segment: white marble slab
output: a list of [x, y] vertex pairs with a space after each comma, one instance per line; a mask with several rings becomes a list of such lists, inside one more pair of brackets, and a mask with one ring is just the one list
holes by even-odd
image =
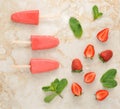
[[[103, 109], [120, 109], [120, 46], [120, 0], [0, 0], [0, 109], [55, 109]], [[18, 46], [11, 43], [14, 40], [30, 40], [30, 36], [35, 34], [42, 35], [56, 35], [60, 41], [60, 45], [56, 48], [50, 50], [38, 51], [32, 51], [29, 46]], [[46, 73], [34, 75], [30, 73], [29, 69], [15, 69], [11, 67], [14, 64], [29, 64], [29, 62], [32, 57], [37, 58], [48, 58], [58, 60], [60, 63], [60, 67], [58, 70]], [[17, 11], [32, 10], [36, 9], [40, 10], [41, 16], [48, 15], [61, 15], [55, 19], [41, 19], [38, 26], [19, 24], [12, 22], [10, 18], [11, 14]], [[103, 88], [99, 80], [101, 76], [104, 72], [111, 68], [116, 68], [118, 72], [116, 78], [118, 82], [118, 86], [113, 89], [109, 89], [110, 93], [109, 97], [105, 100], [101, 102], [96, 101], [94, 94], [98, 90]], [[69, 82], [68, 86], [65, 89], [61, 95], [65, 98], [56, 97], [51, 103], [47, 104], [43, 101], [46, 94], [41, 90], [42, 86], [51, 84], [49, 83], [56, 78], [67, 78]], [[82, 38], [79, 40], [75, 38], [69, 27], [68, 21], [71, 16], [73, 16], [79, 19], [83, 28], [84, 32]], [[76, 57], [80, 58], [84, 66], [83, 70], [85, 71], [80, 74], [75, 74], [71, 73], [71, 60]], [[113, 58], [109, 62], [104, 64], [99, 60], [97, 55], [101, 51], [107, 49], [113, 49], [114, 54]], [[106, 27], [110, 28], [109, 39], [107, 43], [103, 44], [99, 42], [96, 38], [96, 33], [100, 30]], [[88, 43], [94, 44], [96, 51], [95, 56], [93, 60], [86, 60], [83, 55], [84, 49]], [[90, 85], [86, 85], [83, 81], [84, 72], [92, 71], [96, 72], [97, 76], [95, 82]], [[71, 82], [78, 82], [83, 88], [83, 95], [79, 97], [74, 97], [71, 92]], [[91, 9], [94, 4], [99, 6], [100, 10], [104, 13], [102, 18], [95, 21], [94, 22]]]

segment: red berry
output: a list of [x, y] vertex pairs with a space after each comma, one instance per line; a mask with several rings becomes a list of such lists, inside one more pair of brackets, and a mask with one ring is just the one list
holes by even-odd
[[102, 51], [99, 55], [100, 60], [104, 62], [105, 62], [109, 61], [112, 57], [113, 56], [113, 52], [110, 50], [104, 50], [106, 51]]
[[95, 95], [97, 100], [100, 101], [104, 100], [109, 94], [110, 93], [106, 90], [100, 90], [98, 91], [97, 91]]
[[102, 30], [97, 34], [97, 39], [102, 42], [106, 42], [108, 39], [109, 28], [106, 28]]
[[82, 90], [81, 86], [77, 83], [74, 82], [71, 87], [71, 89], [72, 93], [76, 96], [80, 96], [82, 94]]
[[82, 67], [83, 67], [80, 60], [77, 58], [75, 58], [72, 62], [72, 71], [75, 72], [81, 72], [82, 71]]
[[85, 57], [88, 58], [93, 58], [95, 53], [94, 46], [90, 44], [85, 48], [84, 53]]
[[88, 83], [92, 83], [95, 79], [96, 75], [94, 72], [89, 72], [85, 74], [84, 78], [84, 82]]

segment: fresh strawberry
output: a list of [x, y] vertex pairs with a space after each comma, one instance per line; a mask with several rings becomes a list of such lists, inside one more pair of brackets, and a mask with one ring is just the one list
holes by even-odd
[[71, 87], [71, 89], [72, 93], [76, 96], [80, 96], [82, 94], [82, 90], [81, 86], [77, 83], [74, 82]]
[[88, 58], [93, 58], [95, 53], [94, 46], [90, 44], [85, 48], [84, 53], [85, 57]]
[[72, 71], [74, 72], [78, 72], [78, 73], [82, 71], [82, 67], [83, 67], [80, 60], [77, 58], [75, 58], [72, 62]]
[[106, 51], [102, 51], [99, 55], [100, 60], [104, 62], [105, 62], [109, 61], [112, 57], [113, 56], [113, 52], [110, 50], [104, 50]]
[[88, 83], [92, 83], [95, 79], [96, 75], [94, 72], [89, 72], [85, 74], [84, 78], [84, 82]]
[[109, 28], [106, 28], [102, 30], [97, 34], [97, 39], [102, 42], [106, 42], [108, 39]]
[[97, 91], [95, 95], [97, 100], [100, 101], [104, 100], [109, 94], [110, 93], [106, 90], [100, 90], [98, 91]]

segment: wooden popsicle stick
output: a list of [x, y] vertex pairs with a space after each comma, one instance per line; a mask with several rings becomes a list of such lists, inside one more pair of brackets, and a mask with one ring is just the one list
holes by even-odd
[[12, 41], [12, 44], [31, 44], [31, 41], [19, 41], [15, 40], [17, 41]]
[[12, 67], [17, 68], [30, 68], [32, 66], [28, 65], [12, 65]]
[[40, 19], [47, 19], [52, 18], [56, 18], [60, 17], [60, 14], [58, 14], [51, 16], [52, 15], [48, 15], [40, 16]]

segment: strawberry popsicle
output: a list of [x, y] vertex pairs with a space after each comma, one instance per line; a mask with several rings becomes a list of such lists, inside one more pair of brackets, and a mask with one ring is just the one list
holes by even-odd
[[32, 35], [31, 38], [31, 44], [32, 50], [36, 50], [47, 49], [55, 47], [59, 44], [59, 40], [57, 38], [50, 36], [42, 36]]
[[31, 66], [30, 69], [33, 74], [43, 72], [49, 72], [49, 71], [57, 69], [59, 67], [59, 63], [57, 61], [46, 59], [31, 59], [30, 66]]
[[50, 19], [51, 18], [52, 19], [61, 17], [60, 16], [60, 14], [49, 16], [51, 15], [44, 16], [40, 16], [40, 14], [39, 10], [28, 10], [26, 11], [22, 11], [13, 13], [11, 16], [11, 20], [18, 23], [29, 24], [34, 25], [38, 25], [39, 23], [39, 19]]
[[38, 25], [39, 23], [39, 10], [31, 10], [27, 11], [23, 11], [14, 13], [11, 15], [11, 20], [15, 22], [27, 24]]
[[13, 65], [13, 67], [18, 68], [30, 68], [31, 73], [34, 74], [45, 72], [53, 71], [54, 70], [58, 68], [59, 66], [59, 62], [54, 60], [46, 59], [31, 59], [30, 64], [31, 65]]
[[57, 46], [58, 46], [59, 42], [59, 39], [52, 36], [48, 36], [42, 35], [43, 36], [37, 35], [31, 35], [31, 41], [13, 41], [13, 43], [18, 44], [31, 44], [32, 51], [33, 50], [40, 50], [53, 48]]

